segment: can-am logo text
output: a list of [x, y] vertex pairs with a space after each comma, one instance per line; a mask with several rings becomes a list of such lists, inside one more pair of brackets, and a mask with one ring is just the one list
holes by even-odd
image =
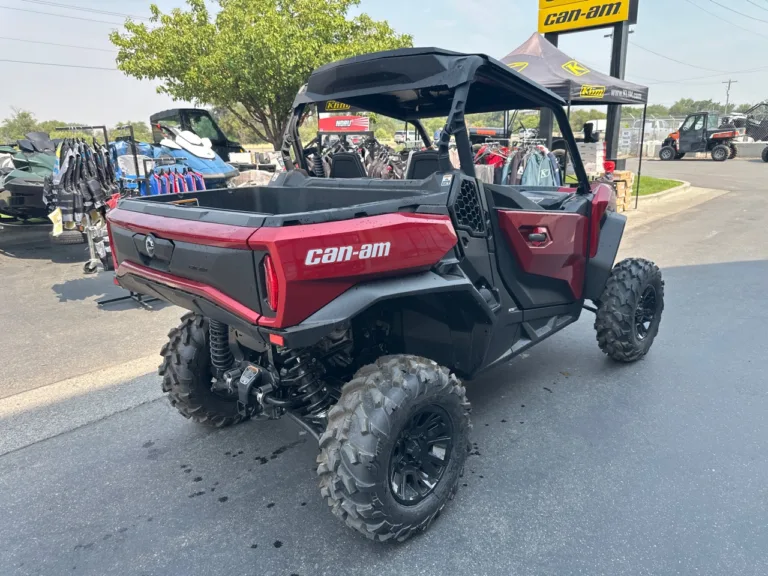
[[305, 265], [309, 266], [321, 264], [326, 264], [349, 261], [353, 259], [362, 260], [385, 257], [389, 256], [391, 246], [390, 242], [375, 243], [363, 244], [358, 247], [349, 246], [331, 247], [323, 249], [313, 249], [308, 251], [305, 260]]

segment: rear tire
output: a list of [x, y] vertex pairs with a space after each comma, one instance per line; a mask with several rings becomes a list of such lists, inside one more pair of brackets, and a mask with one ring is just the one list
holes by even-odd
[[162, 379], [162, 390], [167, 393], [170, 402], [184, 417], [209, 426], [221, 428], [240, 422], [244, 418], [237, 412], [237, 398], [229, 399], [211, 391], [212, 374], [210, 368], [210, 355], [207, 318], [191, 313], [183, 315], [181, 325], [169, 331], [169, 342], [164, 345], [161, 351], [163, 361], [158, 371]]
[[768, 147], [765, 147], [762, 152], [761, 157], [764, 162], [768, 163]]
[[375, 364], [363, 367], [343, 388], [341, 398], [329, 413], [327, 429], [320, 439], [321, 452], [317, 461], [321, 492], [334, 514], [349, 526], [372, 540], [385, 541], [393, 538], [400, 541], [427, 529], [455, 493], [469, 449], [469, 406], [463, 386], [449, 370], [425, 358], [406, 355], [381, 357]]
[[729, 146], [722, 144], [718, 144], [712, 149], [711, 154], [712, 159], [717, 162], [723, 162], [727, 160], [731, 154], [731, 150]]
[[660, 160], [665, 161], [670, 161], [676, 158], [677, 152], [674, 147], [666, 145], [662, 147], [659, 152], [659, 156]]
[[658, 332], [664, 305], [664, 282], [659, 268], [652, 262], [642, 259], [626, 259], [615, 266], [602, 293], [594, 325], [600, 349], [615, 361], [624, 362], [633, 362], [643, 357], [649, 350]]
[[735, 144], [731, 143], [729, 146], [730, 148], [730, 152], [729, 159], [733, 159], [737, 158], [738, 154], [738, 149]]

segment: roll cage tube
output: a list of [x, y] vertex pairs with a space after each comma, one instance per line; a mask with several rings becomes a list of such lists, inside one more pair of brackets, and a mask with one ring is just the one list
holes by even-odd
[[563, 138], [566, 143], [568, 154], [572, 157], [572, 162], [578, 181], [577, 191], [581, 194], [590, 194], [591, 190], [588, 177], [584, 168], [568, 118], [565, 111], [562, 107], [556, 106], [554, 107], [549, 107], [552, 111], [559, 125]]
[[450, 161], [449, 150], [450, 139], [452, 135], [455, 137], [461, 168], [464, 173], [471, 177], [475, 177], [474, 164], [472, 150], [466, 126], [464, 115], [465, 106], [471, 84], [467, 82], [456, 87], [450, 113], [446, 121], [445, 127], [441, 133], [438, 148], [438, 161], [441, 172], [449, 172], [454, 169]]

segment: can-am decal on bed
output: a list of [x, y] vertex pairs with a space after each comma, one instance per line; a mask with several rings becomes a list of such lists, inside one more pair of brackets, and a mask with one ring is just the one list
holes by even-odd
[[354, 258], [362, 260], [385, 257], [389, 256], [391, 246], [390, 242], [362, 244], [357, 248], [350, 246], [331, 247], [323, 249], [315, 249], [309, 250], [305, 259], [305, 265], [309, 266], [321, 264], [327, 264], [339, 262], [349, 261]]

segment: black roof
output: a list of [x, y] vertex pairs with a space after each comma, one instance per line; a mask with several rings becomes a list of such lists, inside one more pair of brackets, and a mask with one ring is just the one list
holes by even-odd
[[466, 54], [435, 48], [405, 48], [368, 54], [339, 61], [320, 67], [312, 73], [305, 88], [297, 96], [293, 106], [335, 100], [372, 112], [402, 120], [447, 116], [451, 109], [454, 88], [464, 83], [472, 82], [464, 113], [477, 113], [565, 105], [564, 99], [485, 54]]

